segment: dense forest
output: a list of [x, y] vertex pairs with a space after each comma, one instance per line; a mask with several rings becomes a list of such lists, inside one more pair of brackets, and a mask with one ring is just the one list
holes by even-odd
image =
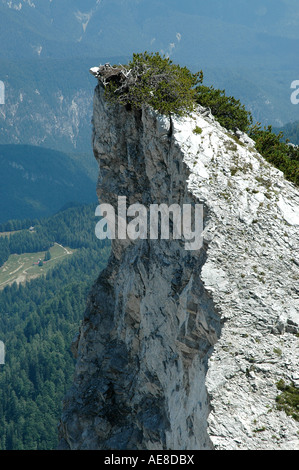
[[70, 385], [74, 369], [74, 361], [70, 349], [71, 342], [77, 332], [84, 312], [87, 295], [94, 280], [106, 264], [110, 251], [109, 241], [99, 242], [94, 234], [96, 220], [94, 215], [95, 205], [87, 205], [68, 209], [38, 223], [35, 233], [23, 232], [13, 234], [7, 242], [11, 253], [15, 250], [22, 252], [26, 249], [46, 249], [55, 241], [77, 249], [72, 256], [51, 270], [44, 276], [24, 284], [7, 286], [0, 293], [0, 339], [4, 342], [6, 351], [5, 365], [0, 366], [0, 450], [41, 450], [54, 449], [57, 444], [57, 427], [60, 417], [63, 396]]

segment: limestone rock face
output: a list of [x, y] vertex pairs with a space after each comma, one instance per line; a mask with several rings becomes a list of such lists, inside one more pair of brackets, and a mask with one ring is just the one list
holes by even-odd
[[183, 240], [113, 240], [110, 261], [93, 286], [78, 336], [73, 345], [77, 362], [73, 386], [65, 398], [60, 427], [60, 448], [79, 449], [172, 449], [179, 450], [214, 449], [299, 449], [298, 422], [276, 408], [277, 382], [281, 379], [299, 386], [299, 305], [298, 298], [299, 262], [298, 253], [299, 191], [284, 179], [283, 174], [268, 164], [257, 152], [248, 136], [241, 133], [235, 136], [224, 129], [200, 106], [195, 114], [182, 118], [165, 118], [146, 106], [139, 112], [106, 104], [102, 87], [98, 85], [94, 94], [93, 139], [94, 154], [99, 164], [98, 198], [100, 202], [112, 204], [117, 211], [117, 197], [126, 196], [128, 204], [204, 204], [203, 246], [199, 251], [187, 251]]

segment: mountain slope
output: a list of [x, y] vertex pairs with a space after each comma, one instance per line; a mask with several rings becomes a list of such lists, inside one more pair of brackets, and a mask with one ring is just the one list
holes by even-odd
[[296, 121], [292, 123], [288, 123], [282, 127], [278, 128], [273, 129], [277, 133], [282, 132], [284, 136], [284, 138], [289, 140], [289, 141], [295, 145], [299, 145], [299, 121]]
[[[299, 15], [298, 4], [293, 0], [267, 0], [250, 2], [237, 0], [205, 2], [201, 0], [189, 0], [183, 3], [169, 0], [148, 2], [144, 0], [93, 0], [72, 2], [68, 0], [37, 2], [0, 0], [0, 78], [7, 86], [8, 105], [0, 108], [0, 129], [3, 129], [4, 143], [27, 143], [53, 147], [52, 142], [57, 139], [56, 147], [68, 144], [68, 150], [87, 144], [91, 95], [87, 71], [94, 57], [94, 64], [123, 61], [134, 52], [145, 51], [162, 51], [194, 71], [203, 69], [207, 82], [226, 89], [252, 110], [255, 120], [279, 126], [297, 118], [297, 108], [290, 103], [290, 83], [297, 78], [297, 53], [299, 46], [299, 37], [297, 24]], [[33, 131], [31, 141], [25, 130], [24, 142], [19, 140], [27, 126]], [[50, 62], [55, 59], [61, 60], [51, 69]], [[22, 72], [16, 74], [16, 60]], [[28, 60], [36, 60], [28, 66], [24, 63]], [[17, 126], [17, 133], [13, 133], [14, 121]], [[34, 87], [29, 87], [33, 76]], [[10, 71], [6, 73], [8, 60]], [[42, 88], [47, 84], [48, 91]], [[20, 94], [24, 95], [21, 103]]]
[[70, 202], [79, 202], [84, 203], [95, 201], [95, 181], [85, 173], [84, 167], [64, 153], [44, 148], [22, 145], [0, 145], [0, 164], [1, 168], [0, 181], [0, 223], [9, 219], [26, 218], [37, 218], [50, 215], [57, 211]]
[[[211, 41], [213, 34], [209, 28], [213, 23], [218, 26], [217, 34], [221, 33], [221, 28], [226, 30], [227, 35], [226, 39], [232, 43], [232, 37], [243, 32], [252, 32], [260, 43], [266, 39], [265, 35], [291, 39], [299, 39], [298, 29], [296, 26], [299, 16], [297, 3], [293, 0], [255, 0], [249, 3], [245, 0], [229, 0], [224, 5], [222, 0], [213, 0], [207, 3], [201, 0], [188, 0], [183, 3], [170, 0], [148, 2], [144, 0], [79, 0], [75, 2], [65, 0], [46, 2], [9, 1], [4, 0], [0, 1], [0, 10], [3, 21], [2, 35], [1, 39], [6, 42], [13, 30], [15, 35], [15, 45], [21, 46], [18, 50], [19, 56], [27, 57], [39, 55], [50, 58], [54, 52], [61, 57], [79, 55], [85, 50], [85, 54], [99, 53], [99, 47], [102, 47], [102, 55], [120, 55], [127, 54], [129, 49], [136, 46], [136, 38], [141, 49], [147, 48], [155, 37], [157, 41], [168, 41], [163, 45], [175, 40], [176, 32], [187, 35], [200, 43], [200, 38], [205, 40], [205, 32], [209, 32], [207, 38]], [[172, 39], [169, 35], [172, 23], [181, 28], [176, 30]], [[200, 22], [198, 26], [205, 29], [195, 31], [192, 18]], [[251, 53], [257, 54], [263, 52], [252, 48]], [[187, 30], [187, 20], [191, 29]], [[161, 30], [161, 21], [165, 27]]]
[[5, 85], [5, 104], [0, 106], [0, 144], [20, 144], [39, 145], [45, 147], [68, 152], [74, 151], [88, 153], [90, 148], [90, 125], [92, 110], [92, 89], [91, 78], [88, 72], [89, 60], [54, 60], [49, 59], [36, 61], [32, 59], [28, 61], [18, 60], [18, 66], [22, 73], [16, 73], [15, 61], [7, 60], [0, 61], [1, 71], [1, 78]]

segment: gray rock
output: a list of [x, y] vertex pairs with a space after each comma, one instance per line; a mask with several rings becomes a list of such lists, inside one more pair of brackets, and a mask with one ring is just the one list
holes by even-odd
[[[94, 153], [99, 165], [98, 200], [117, 206], [117, 196], [126, 196], [128, 203], [202, 203], [204, 207], [204, 245], [199, 251], [186, 251], [181, 240], [113, 240], [110, 261], [95, 283], [89, 298], [76, 347], [77, 362], [73, 385], [65, 399], [60, 428], [61, 447], [73, 449], [215, 449], [226, 450], [299, 449], [298, 423], [276, 408], [277, 381], [298, 381], [299, 356], [298, 325], [298, 256], [298, 190], [256, 152], [249, 138], [240, 134], [240, 144], [209, 115], [201, 115], [202, 110], [185, 118], [172, 117], [172, 123], [145, 106], [140, 113], [109, 105], [104, 100], [102, 87], [97, 86], [94, 97], [93, 138]], [[193, 132], [196, 125], [202, 129], [200, 136]]]

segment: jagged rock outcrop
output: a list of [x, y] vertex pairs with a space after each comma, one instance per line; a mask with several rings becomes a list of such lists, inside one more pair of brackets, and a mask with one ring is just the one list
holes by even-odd
[[127, 196], [127, 204], [178, 203], [202, 203], [204, 207], [203, 248], [197, 251], [187, 251], [182, 240], [113, 240], [109, 264], [94, 284], [78, 336], [74, 345], [77, 362], [73, 386], [66, 397], [60, 427], [60, 448], [81, 449], [299, 449], [298, 422], [276, 408], [277, 383], [280, 379], [299, 385], [298, 359], [299, 355], [298, 256], [299, 194], [297, 189], [255, 151], [254, 144], [246, 134], [234, 135], [221, 127], [204, 108], [186, 118], [165, 118], [146, 106], [140, 112], [106, 104], [100, 83], [94, 95], [93, 149], [100, 168], [98, 188], [99, 200], [117, 207], [117, 196]]

